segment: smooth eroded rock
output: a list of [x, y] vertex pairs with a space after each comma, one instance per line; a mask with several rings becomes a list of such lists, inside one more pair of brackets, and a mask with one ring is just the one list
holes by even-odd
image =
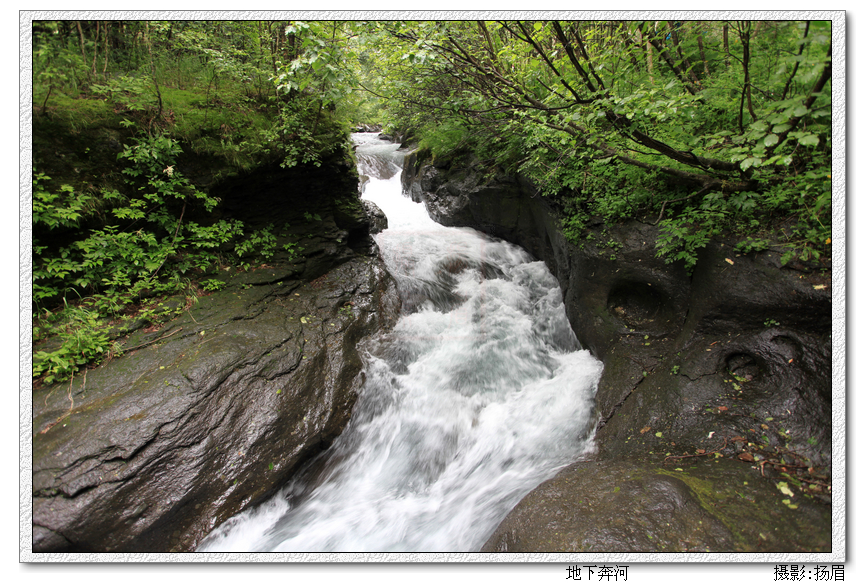
[[328, 446], [347, 424], [362, 378], [362, 339], [395, 323], [399, 302], [395, 287], [378, 256], [357, 256], [307, 284], [291, 279], [292, 269], [273, 267], [258, 269], [253, 285], [240, 276], [223, 291], [202, 298], [181, 317], [156, 331], [134, 335], [126, 343], [128, 353], [64, 384], [47, 387], [34, 394], [33, 451], [33, 551], [161, 552], [190, 550], [214, 526], [274, 493], [305, 461]]
[[483, 552], [648, 552], [830, 552], [832, 533], [821, 527], [830, 518], [827, 506], [812, 501], [795, 500], [792, 507], [783, 500], [792, 501], [768, 480], [753, 475], [739, 463], [731, 460], [688, 460], [650, 467], [640, 461], [624, 459], [575, 463], [527, 495], [506, 518], [483, 547]]

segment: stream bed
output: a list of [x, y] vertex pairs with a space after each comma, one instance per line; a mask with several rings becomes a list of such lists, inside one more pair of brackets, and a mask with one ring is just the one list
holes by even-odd
[[580, 347], [568, 323], [558, 283], [544, 264], [516, 246], [468, 228], [448, 228], [431, 221], [423, 206], [402, 195], [400, 177], [403, 152], [372, 134], [355, 134], [359, 173], [370, 177], [362, 195], [385, 211], [390, 226], [374, 237], [398, 286], [403, 308], [396, 327], [367, 343], [365, 381], [346, 430], [329, 449], [310, 462], [274, 498], [225, 522], [201, 541], [198, 552], [476, 552], [521, 498], [564, 466], [590, 453], [593, 447], [594, 397], [603, 364]]

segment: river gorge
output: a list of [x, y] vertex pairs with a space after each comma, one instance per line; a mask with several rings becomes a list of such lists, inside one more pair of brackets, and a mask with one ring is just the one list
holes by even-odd
[[[139, 348], [34, 401], [34, 551], [233, 552], [562, 552], [825, 551], [831, 543], [829, 500], [797, 498], [794, 505], [776, 486], [778, 464], [802, 465], [824, 474], [831, 470], [829, 299], [807, 272], [781, 270], [776, 257], [740, 257], [719, 241], [706, 248], [693, 275], [654, 256], [652, 226], [636, 222], [596, 230], [597, 242], [579, 247], [565, 240], [558, 226], [555, 207], [519, 178], [500, 175], [483, 179], [469, 167], [424, 163], [413, 152], [371, 133], [354, 135], [363, 195], [344, 164], [331, 165], [297, 183], [271, 170], [221, 186], [227, 211], [308, 227], [315, 216], [304, 264], [274, 261], [246, 272], [226, 273], [227, 289], [207, 296], [161, 330], [133, 330], [126, 345]], [[332, 184], [346, 191], [332, 205], [309, 193]]]

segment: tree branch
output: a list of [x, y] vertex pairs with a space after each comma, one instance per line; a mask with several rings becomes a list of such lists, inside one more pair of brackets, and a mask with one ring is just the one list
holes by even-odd
[[566, 53], [575, 69], [579, 73], [587, 87], [591, 92], [595, 92], [596, 89], [589, 78], [588, 74], [579, 62], [579, 60], [574, 52], [571, 42], [567, 39], [561, 26], [558, 21], [553, 21], [552, 25], [560, 42], [565, 49]]
[[[782, 101], [786, 99], [786, 96], [793, 80], [797, 73], [799, 66], [801, 60], [797, 59], [792, 72], [785, 85], [781, 98]], [[807, 20], [804, 33], [797, 56], [801, 57], [803, 53], [805, 45], [805, 40], [809, 34], [810, 22]]]

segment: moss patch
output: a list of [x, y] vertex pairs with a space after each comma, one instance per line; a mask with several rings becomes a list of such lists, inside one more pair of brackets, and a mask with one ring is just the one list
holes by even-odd
[[744, 552], [764, 551], [782, 540], [786, 540], [797, 549], [823, 553], [831, 545], [828, 508], [818, 503], [799, 498], [790, 506], [788, 498], [775, 487], [773, 482], [763, 477], [748, 465], [734, 460], [721, 459], [717, 460], [701, 460], [686, 467], [672, 469], [658, 468], [653, 471], [657, 474], [673, 477], [687, 485], [705, 511], [721, 522], [732, 534], [736, 550]]

